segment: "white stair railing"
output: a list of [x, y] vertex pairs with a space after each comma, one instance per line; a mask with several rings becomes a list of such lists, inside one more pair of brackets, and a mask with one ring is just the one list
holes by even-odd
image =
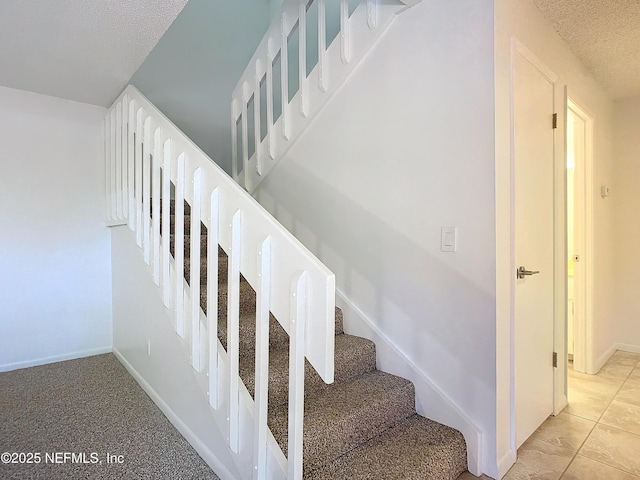
[[[137, 90], [130, 85], [109, 110], [105, 121], [106, 167], [106, 220], [109, 225], [128, 224], [142, 250], [141, 260], [145, 261], [166, 305], [171, 311], [177, 335], [182, 339], [193, 369], [199, 376], [213, 413], [226, 436], [244, 478], [302, 478], [302, 438], [305, 358], [326, 382], [331, 384], [334, 375], [335, 293], [335, 276], [236, 183], [180, 131]], [[269, 320], [270, 311], [290, 336], [289, 446], [287, 460], [267, 427]], [[257, 293], [256, 322], [255, 405], [239, 377], [239, 280], [241, 273]], [[227, 350], [223, 348], [217, 336], [218, 288], [218, 245], [228, 254]], [[200, 221], [207, 232], [207, 315], [200, 307]], [[170, 199], [175, 201], [175, 259], [170, 254]], [[190, 282], [183, 279], [185, 234], [190, 234]], [[191, 206], [191, 232], [184, 232], [184, 200]]]
[[232, 152], [232, 177], [251, 193], [300, 136], [332, 96], [336, 92], [399, 13], [417, 4], [420, 0], [284, 0], [281, 10], [275, 17], [233, 92], [231, 106]]

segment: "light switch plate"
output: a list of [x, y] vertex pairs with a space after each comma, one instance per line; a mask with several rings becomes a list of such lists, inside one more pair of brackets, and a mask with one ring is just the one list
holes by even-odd
[[441, 227], [441, 251], [446, 252], [457, 252], [457, 227]]

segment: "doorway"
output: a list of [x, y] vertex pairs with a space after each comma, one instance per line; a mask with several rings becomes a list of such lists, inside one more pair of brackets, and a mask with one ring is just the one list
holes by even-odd
[[592, 220], [593, 216], [593, 173], [592, 168], [593, 146], [593, 118], [566, 92], [566, 138], [567, 248], [567, 360], [572, 366], [573, 370], [582, 373], [593, 373], [593, 362], [591, 350], [592, 336], [592, 296], [593, 246]]

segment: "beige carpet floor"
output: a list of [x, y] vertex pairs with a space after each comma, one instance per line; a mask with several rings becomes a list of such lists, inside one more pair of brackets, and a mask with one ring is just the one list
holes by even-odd
[[204, 479], [219, 479], [216, 475], [174, 427], [112, 354], [107, 354], [14, 371], [0, 373], [0, 479]]

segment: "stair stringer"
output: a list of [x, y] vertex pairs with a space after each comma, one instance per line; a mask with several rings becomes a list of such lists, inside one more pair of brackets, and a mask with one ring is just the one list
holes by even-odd
[[337, 287], [336, 292], [336, 304], [343, 312], [344, 329], [345, 333], [366, 338], [374, 342], [376, 346], [376, 365], [381, 370], [408, 379], [414, 384], [416, 393], [416, 409], [417, 413], [458, 430], [463, 434], [467, 447], [467, 460], [469, 472], [477, 476], [483, 475], [483, 432], [446, 393], [383, 332], [376, 326], [375, 322], [364, 313], [341, 291]]
[[[304, 71], [306, 67], [306, 55], [300, 47], [300, 57], [293, 62], [299, 69], [299, 88], [291, 99], [287, 100], [288, 65], [284, 66], [287, 55], [281, 55], [287, 42], [286, 37], [294, 35], [293, 31], [297, 28], [301, 46], [307, 42], [300, 18], [304, 4], [324, 4], [324, 0], [285, 0], [279, 14], [275, 15], [269, 28], [232, 93], [231, 112], [232, 150], [232, 177], [251, 194], [302, 135], [333, 96], [348, 79], [399, 15], [421, 2], [421, 0], [391, 1], [366, 0], [360, 2], [352, 13], [348, 16], [348, 2], [344, 1], [340, 30], [331, 44], [319, 47], [318, 62], [308, 75]], [[273, 60], [279, 56], [282, 67], [281, 115], [272, 123], [274, 95], [270, 91], [273, 80]], [[254, 132], [248, 132], [249, 126], [247, 118], [253, 114]], [[261, 84], [266, 84], [266, 100], [260, 98]], [[268, 118], [265, 127], [260, 125], [262, 115]], [[255, 152], [249, 157], [250, 142]], [[260, 140], [262, 129], [266, 131], [265, 137]], [[249, 107], [253, 98], [253, 108]]]

